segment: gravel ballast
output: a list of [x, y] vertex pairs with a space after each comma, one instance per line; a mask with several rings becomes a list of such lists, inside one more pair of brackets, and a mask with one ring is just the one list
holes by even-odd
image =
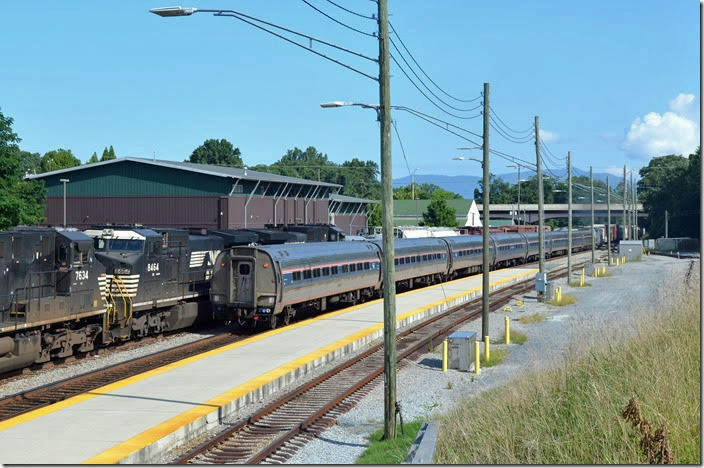
[[[647, 319], [648, 315], [656, 312], [656, 304], [667, 294], [676, 294], [686, 287], [684, 280], [690, 261], [649, 255], [641, 261], [610, 268], [611, 277], [586, 278], [591, 287], [574, 288], [566, 285], [565, 278], [556, 281], [562, 288], [563, 294], [570, 294], [578, 300], [574, 305], [559, 307], [539, 303], [531, 295], [511, 300], [512, 310], [490, 314], [490, 335], [492, 343], [504, 335], [504, 316], [510, 316], [511, 330], [528, 335], [525, 344], [493, 345], [493, 349], [508, 349], [506, 360], [498, 366], [482, 369], [481, 375], [453, 370], [442, 373], [440, 347], [414, 362], [407, 362], [398, 374], [397, 391], [404, 421], [417, 419], [430, 420], [446, 412], [460, 399], [509, 382], [522, 374], [543, 370], [560, 364], [567, 352], [579, 352], [589, 345], [598, 345], [602, 330], [612, 333], [628, 333], [634, 320]], [[378, 385], [353, 409], [338, 419], [338, 424], [301, 449], [287, 462], [295, 464], [353, 464], [368, 445], [367, 437], [383, 425], [383, 386]], [[516, 319], [535, 313], [543, 314], [546, 320], [536, 323], [520, 323]], [[459, 330], [481, 332], [481, 319], [466, 324]], [[694, 273], [690, 283], [692, 287], [700, 281]], [[515, 306], [516, 300], [523, 299], [524, 306]], [[581, 343], [577, 350], [573, 343]], [[698, 271], [698, 264], [692, 270]]]

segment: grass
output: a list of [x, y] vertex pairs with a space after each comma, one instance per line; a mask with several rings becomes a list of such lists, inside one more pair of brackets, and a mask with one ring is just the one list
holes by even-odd
[[[511, 340], [511, 344], [518, 344], [520, 345], [526, 342], [528, 337], [524, 334], [520, 332], [511, 330], [510, 335]], [[505, 344], [505, 330], [500, 339], [498, 339], [492, 342], [494, 344]]]
[[480, 368], [491, 367], [502, 363], [505, 359], [508, 353], [506, 349], [498, 348], [499, 349], [493, 348], [495, 349], [490, 349], [490, 357], [487, 361], [483, 352], [481, 353], [480, 358]]
[[399, 464], [406, 459], [410, 448], [415, 439], [419, 429], [422, 424], [422, 420], [418, 420], [404, 424], [405, 437], [401, 432], [401, 426], [397, 424], [396, 433], [397, 438], [389, 440], [382, 440], [384, 432], [383, 428], [378, 430], [369, 436], [370, 445], [355, 462], [358, 464]]
[[591, 284], [586, 282], [582, 285], [580, 285], [579, 281], [569, 282], [569, 286], [574, 287], [591, 287]]
[[[672, 298], [654, 305], [647, 320], [639, 320], [626, 330], [620, 329], [595, 341], [586, 337], [573, 344], [585, 351], [566, 353], [564, 367], [522, 377], [506, 385], [462, 401], [442, 419], [435, 460], [438, 464], [637, 464], [649, 462], [640, 445], [643, 436], [622, 416], [631, 399], [638, 401], [639, 416], [649, 421], [654, 432], [666, 421], [669, 447], [677, 464], [700, 464], [700, 339], [699, 290], [694, 290], [680, 298]], [[481, 430], [477, 430], [477, 421], [481, 421]]]
[[564, 306], [573, 304], [577, 301], [575, 297], [568, 294], [562, 294], [560, 300], [558, 301], [554, 299], [552, 301], [548, 301], [547, 304], [558, 306]]
[[526, 315], [516, 319], [515, 320], [523, 324], [536, 323], [537, 323], [541, 322], [545, 320], [545, 315], [538, 313], [534, 313], [530, 315]]

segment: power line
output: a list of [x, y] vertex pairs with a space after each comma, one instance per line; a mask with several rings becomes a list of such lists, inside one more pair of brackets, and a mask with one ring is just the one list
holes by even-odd
[[[317, 42], [328, 46], [373, 62], [378, 63], [377, 59], [372, 58], [362, 54], [343, 47], [285, 27], [242, 13], [231, 10], [215, 10], [214, 16], [232, 17], [264, 31], [325, 59], [342, 66], [375, 81], [378, 81], [378, 77], [369, 74], [354, 67], [313, 49], [297, 42], [276, 32], [253, 22], [254, 21], [306, 38], [311, 42]], [[200, 10], [203, 11], [211, 11], [209, 10]]]
[[316, 11], [332, 21], [348, 29], [363, 35], [376, 38], [377, 36], [374, 34], [368, 33], [348, 25], [345, 23], [329, 15], [310, 3], [306, 0], [300, 0], [304, 3]]
[[432, 91], [418, 75], [413, 69], [414, 68], [410, 65], [396, 45], [393, 39], [389, 39], [391, 44], [411, 72], [432, 96], [433, 96], [440, 102], [446, 106], [454, 110], [462, 112], [470, 112], [482, 107], [481, 103], [475, 107], [469, 108], [462, 108], [456, 107], [450, 104], [445, 101]]
[[527, 136], [522, 139], [513, 137], [504, 132], [494, 121], [492, 116], [490, 112], [489, 118], [490, 116], [490, 125], [493, 129], [497, 131], [498, 134], [507, 140], [514, 143], [520, 144], [524, 144], [532, 141], [533, 137], [531, 134]]
[[466, 100], [455, 97], [442, 89], [424, 70], [416, 60], [413, 55], [408, 49], [402, 39], [393, 26], [391, 22], [389, 22], [389, 26], [394, 34], [399, 40], [402, 46], [407, 53], [418, 68], [428, 80], [444, 94], [449, 97], [457, 101], [462, 102], [473, 102], [482, 97], [481, 95], [471, 99]]
[[513, 129], [509, 126], [503, 121], [495, 110], [490, 105], [490, 114], [493, 114], [503, 125], [508, 132], [516, 134], [533, 133], [534, 131], [534, 126], [532, 125], [528, 128], [524, 130], [518, 131]]
[[489, 152], [501, 158], [532, 171], [537, 171], [536, 165], [515, 156], [490, 148]]
[[556, 156], [550, 151], [542, 137], [539, 138], [541, 145], [541, 147], [550, 155], [558, 161], [562, 161], [566, 160], [566, 156], [562, 157], [558, 157]]
[[392, 119], [392, 124], [394, 128], [396, 135], [400, 145], [405, 163], [410, 176], [412, 177], [409, 165], [407, 159], [404, 147], [399, 133], [397, 127], [396, 121]]
[[415, 88], [432, 104], [437, 108], [443, 112], [453, 117], [466, 120], [475, 118], [481, 116], [481, 113], [471, 116], [461, 116], [448, 111], [439, 106], [436, 102], [426, 95], [411, 78], [406, 72], [405, 70], [399, 63], [394, 56], [395, 55], [390, 55], [391, 58], [396, 64], [402, 72]]
[[376, 16], [370, 16], [364, 15], [354, 11], [348, 9], [336, 3], [331, 0], [325, 0], [329, 3], [349, 13], [365, 19], [376, 20]]
[[406, 111], [413, 114], [418, 114], [423, 116], [437, 121], [445, 125], [470, 134], [475, 136], [479, 138], [483, 138], [483, 136], [472, 131], [456, 125], [441, 119], [407, 107], [403, 106], [393, 106], [397, 109]]

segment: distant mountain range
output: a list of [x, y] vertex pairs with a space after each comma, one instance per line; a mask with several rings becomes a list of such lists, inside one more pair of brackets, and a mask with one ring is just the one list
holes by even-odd
[[[478, 184], [481, 180], [481, 176], [466, 175], [450, 176], [444, 175], [422, 174], [416, 174], [415, 179], [416, 184], [428, 183], [437, 185], [446, 190], [460, 194], [465, 198], [473, 198], [474, 189], [478, 188]], [[615, 185], [621, 180], [617, 177], [607, 173], [594, 173], [594, 179], [605, 182], [608, 175], [613, 185]], [[496, 175], [506, 182], [513, 184], [517, 183], [517, 172], [512, 172]], [[394, 188], [411, 184], [411, 176], [405, 176], [393, 180]], [[551, 172], [546, 174], [555, 176], [563, 180], [566, 178], [567, 168], [560, 170], [551, 169]], [[573, 176], [589, 176], [589, 170], [585, 171], [578, 168], [573, 168]], [[525, 171], [521, 170], [521, 178], [524, 180], [533, 176], [536, 172]]]

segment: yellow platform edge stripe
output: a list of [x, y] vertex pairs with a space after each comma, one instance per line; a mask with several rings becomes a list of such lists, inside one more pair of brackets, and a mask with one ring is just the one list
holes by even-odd
[[[292, 361], [262, 375], [172, 418], [137, 435], [81, 463], [86, 464], [116, 464], [133, 453], [154, 443], [184, 426], [214, 411], [213, 407], [220, 407], [226, 405], [279, 378], [322, 357], [363, 338], [383, 328], [383, 323], [379, 323]], [[396, 318], [397, 322], [458, 298], [482, 290], [479, 286], [402, 314]], [[516, 279], [536, 273], [538, 269], [533, 269], [492, 282], [490, 286], [497, 286]]]

